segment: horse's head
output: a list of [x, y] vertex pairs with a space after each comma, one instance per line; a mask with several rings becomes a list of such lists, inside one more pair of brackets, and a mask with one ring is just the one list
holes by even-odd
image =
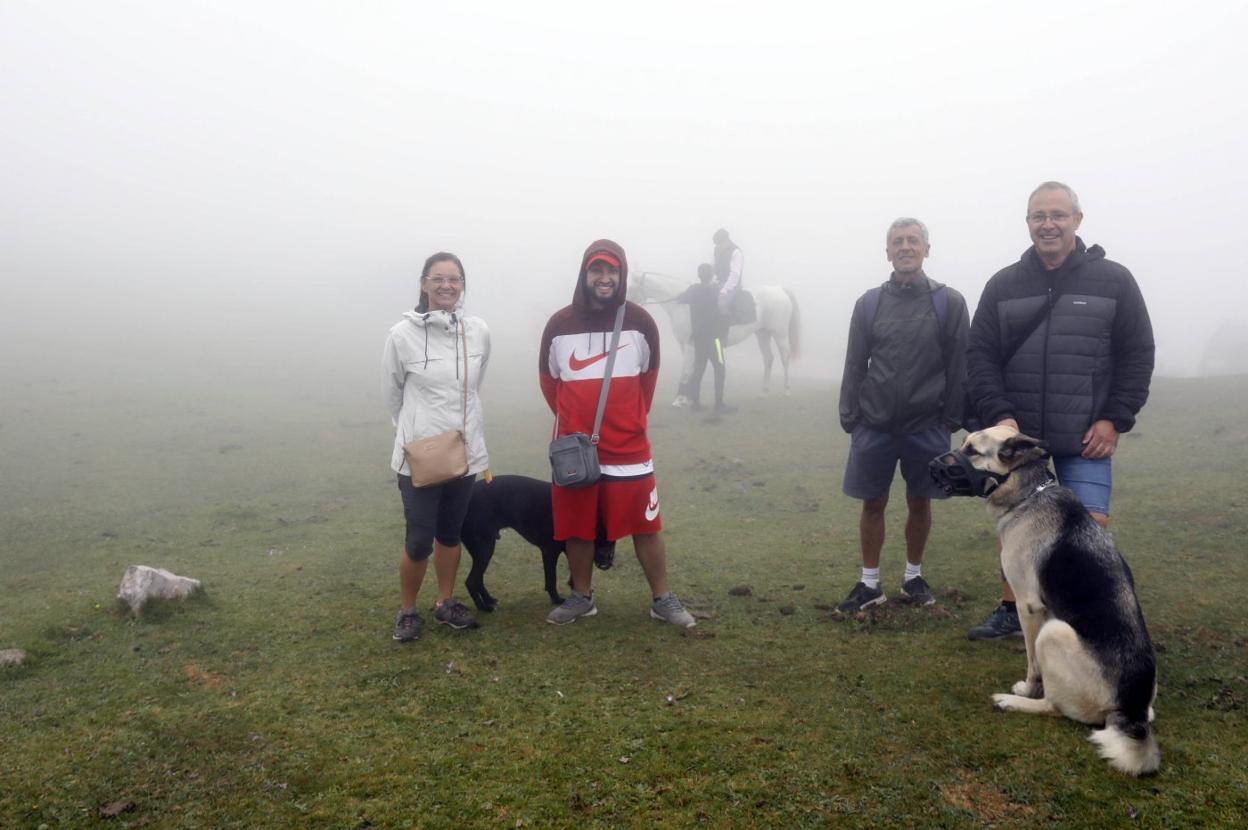
[[637, 271], [629, 274], [627, 299], [640, 304], [671, 302], [692, 283], [681, 282], [678, 278], [652, 271]]

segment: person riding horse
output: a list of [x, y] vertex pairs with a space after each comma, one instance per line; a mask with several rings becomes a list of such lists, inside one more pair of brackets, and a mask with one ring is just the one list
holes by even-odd
[[745, 324], [754, 322], [755, 310], [753, 297], [742, 289], [743, 266], [743, 252], [731, 239], [727, 230], [720, 227], [713, 235], [712, 240], [714, 244], [713, 264], [716, 282], [719, 288], [719, 312], [729, 324]]
[[[754, 335], [763, 359], [763, 391], [769, 390], [774, 354], [770, 344], [775, 344], [783, 371], [785, 394], [789, 392], [789, 365], [800, 353], [800, 313], [796, 297], [789, 289], [774, 285], [760, 285], [752, 289], [758, 311], [751, 323], [731, 326], [721, 342], [727, 348]], [[691, 404], [683, 389], [692, 375], [694, 358], [690, 309], [687, 304], [676, 303], [675, 299], [691, 285], [690, 281], [656, 272], [643, 270], [629, 276], [629, 298], [639, 303], [659, 304], [668, 316], [674, 337], [682, 355], [681, 390], [671, 405], [679, 407]]]

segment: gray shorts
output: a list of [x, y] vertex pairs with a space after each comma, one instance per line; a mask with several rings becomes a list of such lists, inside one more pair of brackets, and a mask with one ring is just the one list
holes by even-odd
[[934, 499], [947, 498], [943, 490], [934, 483], [928, 471], [929, 462], [935, 457], [950, 450], [950, 432], [939, 426], [917, 433], [894, 435], [858, 425], [852, 433], [850, 450], [844, 476], [843, 491], [848, 496], [862, 500], [879, 498], [888, 494], [899, 462], [902, 474], [907, 486], [907, 496]]

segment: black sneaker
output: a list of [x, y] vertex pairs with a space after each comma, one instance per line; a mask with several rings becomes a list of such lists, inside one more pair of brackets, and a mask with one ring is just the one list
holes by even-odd
[[415, 610], [405, 612], [401, 610], [397, 617], [394, 628], [393, 639], [402, 642], [407, 642], [418, 638], [423, 621], [421, 617]]
[[737, 407], [726, 404], [720, 403], [715, 405], [714, 412], [717, 414], [722, 415], [733, 414], [737, 412]]
[[905, 581], [902, 585], [899, 598], [900, 602], [923, 606], [935, 604], [935, 599], [928, 585], [920, 575]]
[[612, 568], [615, 556], [616, 542], [604, 540], [598, 541], [596, 539], [594, 547], [594, 565], [601, 570], [607, 570]]
[[1022, 635], [1021, 626], [1016, 608], [1011, 608], [1002, 603], [996, 607], [984, 621], [970, 629], [967, 633], [968, 640], [990, 640]]
[[451, 597], [440, 606], [435, 607], [434, 618], [436, 622], [458, 630], [467, 629], [474, 629], [479, 627], [479, 623], [472, 615], [466, 606]]
[[844, 602], [837, 606], [837, 610], [841, 612], [854, 612], [868, 608], [875, 605], [881, 604], [887, 600], [881, 588], [869, 588], [862, 582], [858, 582], [852, 590]]

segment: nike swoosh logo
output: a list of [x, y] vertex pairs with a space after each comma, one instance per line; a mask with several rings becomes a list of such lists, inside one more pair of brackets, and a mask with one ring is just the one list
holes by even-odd
[[[608, 352], [604, 352], [585, 359], [580, 359], [573, 353], [569, 359], [569, 366], [574, 371], [579, 371], [607, 357]], [[625, 343], [617, 347], [620, 349], [624, 348], [629, 344]]]
[[644, 514], [647, 521], [653, 521], [659, 515], [659, 506], [657, 492], [655, 488], [650, 495], [649, 502], [645, 510]]

